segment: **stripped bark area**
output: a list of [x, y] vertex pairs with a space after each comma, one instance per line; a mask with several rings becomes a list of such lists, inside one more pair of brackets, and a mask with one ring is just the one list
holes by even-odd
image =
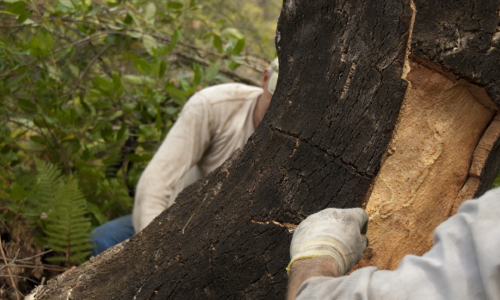
[[498, 118], [500, 65], [500, 55], [499, 0], [494, 0], [415, 0], [417, 12], [412, 35], [411, 69], [406, 78], [410, 83], [409, 96], [401, 112], [401, 118], [390, 146], [386, 153], [386, 160], [382, 167], [366, 208], [370, 216], [369, 232], [370, 244], [362, 260], [355, 268], [371, 265], [384, 269], [395, 269], [405, 254], [421, 255], [431, 248], [434, 229], [450, 216], [456, 213], [463, 202], [483, 194], [491, 185], [500, 167], [500, 126]]
[[496, 111], [478, 101], [468, 88], [467, 84], [449, 78], [413, 61], [410, 63], [411, 69], [406, 78], [411, 84], [408, 97], [401, 112], [401, 117], [387, 153], [387, 157], [380, 171], [366, 209], [370, 217], [368, 236], [370, 245], [358, 267], [373, 265], [383, 269], [395, 269], [406, 254], [421, 255], [430, 249], [433, 243], [433, 233], [436, 227], [450, 216], [461, 202], [472, 198], [479, 185], [480, 180], [478, 175], [484, 166], [487, 148], [491, 146], [491, 128], [497, 128], [496, 122], [492, 123]]
[[264, 119], [241, 153], [237, 152], [221, 167], [184, 190], [171, 208], [165, 211], [140, 233], [82, 266], [50, 282], [35, 299], [180, 299], [191, 298], [214, 299], [283, 299], [287, 280], [285, 268], [289, 260], [289, 244], [293, 227], [310, 214], [327, 207], [366, 207], [371, 216], [368, 234], [371, 244], [361, 265], [375, 265], [381, 268], [394, 268], [406, 253], [421, 254], [433, 244], [430, 237], [435, 227], [453, 213], [464, 195], [477, 195], [488, 188], [500, 168], [499, 123], [495, 116], [500, 97], [497, 82], [498, 65], [496, 43], [497, 10], [498, 1], [446, 0], [420, 0], [416, 2], [417, 15], [410, 0], [365, 1], [357, 0], [329, 1], [285, 0], [278, 25], [276, 41], [280, 63], [280, 77], [271, 105]]

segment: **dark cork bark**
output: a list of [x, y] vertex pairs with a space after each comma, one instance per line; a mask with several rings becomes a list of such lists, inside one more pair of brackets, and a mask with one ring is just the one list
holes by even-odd
[[500, 61], [500, 35], [498, 31], [498, 18], [499, 0], [415, 0], [417, 12], [412, 41], [413, 53], [438, 64], [446, 70], [450, 70], [457, 75], [484, 88], [496, 104], [500, 106], [500, 69], [497, 65]]
[[[369, 194], [391, 137], [404, 99], [408, 83], [401, 78], [411, 29], [412, 9], [408, 0], [367, 1], [355, 0], [338, 1], [324, 0], [285, 0], [278, 25], [276, 42], [280, 61], [280, 74], [278, 86], [267, 114], [242, 151], [238, 151], [221, 167], [184, 190], [171, 208], [165, 211], [140, 233], [82, 266], [49, 282], [37, 299], [284, 299], [287, 280], [285, 268], [289, 261], [290, 226], [297, 224], [309, 214], [327, 207], [344, 208], [362, 206]], [[497, 99], [496, 76], [484, 67], [456, 64], [457, 55], [446, 56], [444, 51], [431, 51], [438, 45], [427, 32], [430, 21], [422, 25], [415, 41], [415, 53], [487, 88], [492, 98]], [[463, 27], [465, 31], [484, 32], [487, 25], [490, 39], [499, 17], [491, 18], [496, 20]], [[472, 20], [490, 19], [489, 13], [478, 6], [471, 6]], [[449, 13], [445, 37], [455, 31], [456, 14]], [[440, 6], [435, 12], [427, 5], [428, 21], [448, 9]], [[496, 53], [496, 49], [482, 53], [485, 59]], [[469, 57], [469, 47], [465, 49], [462, 57]], [[424, 9], [426, 0], [418, 4]]]

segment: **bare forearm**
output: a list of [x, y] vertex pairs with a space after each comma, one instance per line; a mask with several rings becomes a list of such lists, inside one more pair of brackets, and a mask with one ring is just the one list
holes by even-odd
[[288, 287], [287, 300], [293, 300], [296, 296], [300, 286], [307, 280], [312, 277], [337, 277], [342, 274], [338, 274], [337, 267], [333, 261], [329, 257], [323, 256], [325, 257], [318, 257], [301, 259], [294, 262], [291, 267], [290, 271], [290, 275], [288, 283]]

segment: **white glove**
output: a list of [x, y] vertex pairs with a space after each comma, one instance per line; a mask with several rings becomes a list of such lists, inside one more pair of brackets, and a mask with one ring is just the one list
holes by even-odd
[[288, 272], [293, 262], [299, 259], [322, 256], [328, 256], [332, 258], [338, 269], [339, 274], [344, 274], [353, 268], [356, 263], [361, 259], [365, 250], [368, 245], [368, 240], [365, 235], [367, 227], [368, 216], [364, 210], [360, 208], [344, 209], [328, 208], [309, 216], [305, 220], [300, 223], [294, 232], [290, 248], [291, 261], [287, 269]]

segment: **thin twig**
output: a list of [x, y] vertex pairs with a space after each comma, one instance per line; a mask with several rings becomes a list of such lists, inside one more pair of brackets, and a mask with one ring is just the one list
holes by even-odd
[[[102, 35], [112, 33], [112, 31], [103, 31], [87, 37], [77, 41], [59, 48], [53, 51], [52, 55], [57, 53], [69, 47], [77, 45], [93, 39]], [[33, 61], [22, 65], [17, 67], [18, 68], [8, 70], [3, 73], [0, 74], [0, 78], [7, 75], [11, 73], [11, 72], [23, 67], [28, 66], [35, 63], [40, 61], [40, 59], [37, 59]]]
[[[107, 76], [112, 79], [113, 76], [112, 75], [111, 71], [104, 61], [103, 60], [101, 56], [98, 56], [98, 59], [101, 65], [102, 69]], [[94, 54], [96, 54], [96, 56], [98, 52], [96, 50], [92, 42], [89, 42], [89, 45], [92, 50], [93, 50]], [[114, 45], [113, 43], [112, 45]]]
[[17, 256], [18, 256], [19, 252], [20, 249], [18, 249], [16, 254], [13, 260], [9, 263], [0, 268], [1, 271], [3, 269], [9, 267], [9, 265], [15, 264]]
[[[22, 276], [14, 275], [0, 275], [0, 277], [12, 277], [10, 276], [23, 279], [31, 281], [37, 284], [40, 283], [30, 278]], [[22, 293], [17, 289], [18, 288], [14, 286], [14, 287], [18, 293], [22, 295]], [[18, 298], [19, 300], [19, 297]]]
[[15, 262], [10, 262], [9, 265], [5, 265], [0, 268], [0, 270], [1, 270], [5, 268], [11, 268], [15, 267], [24, 268], [35, 269], [39, 268], [51, 271], [55, 271], [62, 272], [66, 271], [66, 269], [62, 267], [52, 266], [42, 265], [44, 264], [38, 265], [37, 264], [29, 265], [16, 264], [13, 266], [12, 264]]
[[[221, 66], [220, 71], [222, 73], [240, 82], [256, 86], [261, 86], [260, 82], [252, 78], [240, 75], [224, 66]], [[209, 61], [187, 54], [183, 52], [176, 52], [177, 55], [189, 60], [208, 66], [212, 65]]]
[[7, 122], [13, 123], [20, 126], [24, 127], [28, 129], [36, 132], [40, 134], [44, 134], [42, 132], [34, 128], [20, 122], [12, 120], [11, 118], [8, 118]]
[[77, 45], [93, 39], [102, 35], [113, 33], [113, 31], [104, 31], [97, 33], [87, 37], [79, 40], [68, 45], [66, 45], [58, 49], [54, 50], [53, 54], [55, 54], [69, 47]]
[[76, 84], [71, 93], [73, 100], [73, 107], [74, 105], [76, 111], [80, 118], [82, 118], [82, 116], [76, 106], [75, 99], [75, 93], [78, 88], [80, 85], [80, 83], [86, 75], [87, 72], [90, 68], [100, 56], [101, 56], [111, 47], [115, 44], [111, 44], [101, 50], [100, 52], [95, 55], [80, 75]]
[[48, 250], [43, 252], [42, 252], [38, 254], [34, 255], [33, 256], [21, 259], [18, 259], [18, 261], [21, 261], [30, 260], [39, 256], [41, 256], [51, 252], [53, 252], [53, 250]]
[[37, 24], [20, 24], [10, 25], [6, 25], [0, 24], [0, 28], [17, 28], [29, 26], [35, 25], [39, 25]]
[[77, 84], [79, 84], [83, 79], [90, 68], [100, 56], [101, 56], [111, 47], [115, 45], [113, 44], [111, 44], [104, 48], [98, 53], [94, 56], [90, 62], [86, 67], [80, 76]]
[[[16, 294], [17, 300], [20, 300], [19, 296], [14, 280], [12, 273], [10, 269], [11, 268], [8, 268], [8, 272], [12, 283], [15, 290], [16, 290]], [[3, 249], [3, 245], [1, 239], [0, 240], [0, 248], [1, 252], [5, 265], [7, 265], [7, 262], [5, 254]], [[1, 276], [4, 277], [6, 276]]]

